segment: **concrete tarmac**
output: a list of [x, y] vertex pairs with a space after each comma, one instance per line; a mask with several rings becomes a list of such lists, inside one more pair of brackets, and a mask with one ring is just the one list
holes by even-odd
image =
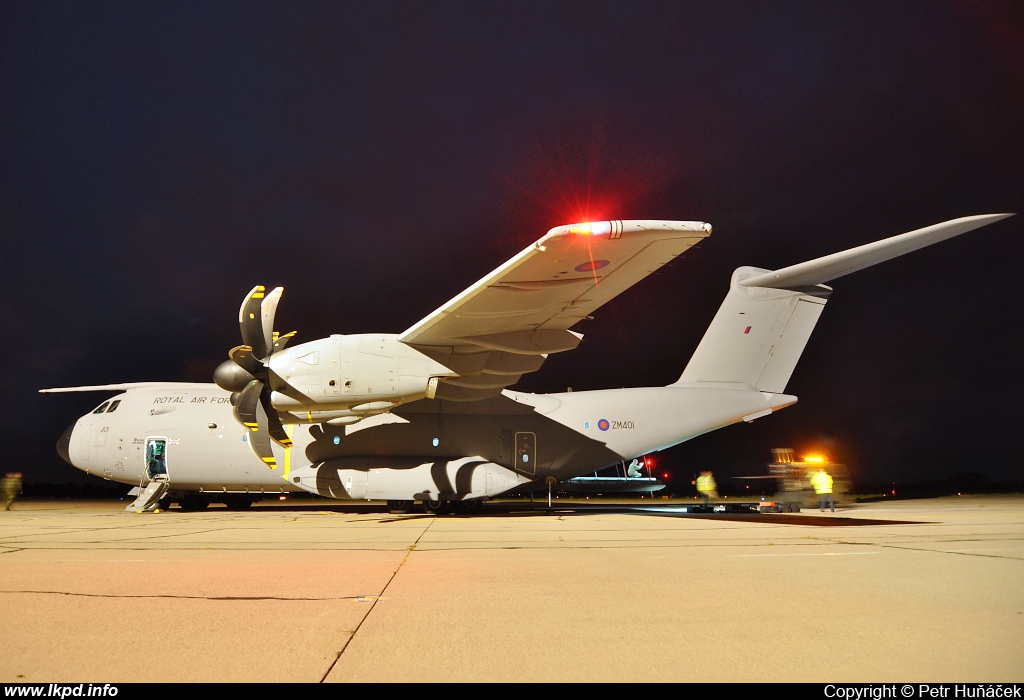
[[475, 516], [389, 515], [381, 504], [322, 501], [268, 502], [240, 512], [213, 506], [205, 512], [125, 513], [120, 502], [19, 501], [0, 517], [0, 682], [378, 682], [624, 682], [1024, 682], [1024, 496], [989, 496], [879, 502], [797, 514], [681, 514], [672, 500], [555, 504], [489, 503]]

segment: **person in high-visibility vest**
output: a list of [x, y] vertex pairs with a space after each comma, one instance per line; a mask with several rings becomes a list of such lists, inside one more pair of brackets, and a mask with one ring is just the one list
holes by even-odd
[[712, 498], [717, 498], [716, 488], [716, 484], [711, 471], [703, 471], [694, 482], [697, 488], [698, 492], [702, 498], [705, 505], [709, 505]]
[[820, 511], [824, 511], [827, 503], [833, 513], [835, 511], [833, 493], [833, 479], [823, 468], [811, 474], [810, 480], [815, 492], [819, 497], [819, 507]]
[[6, 474], [4, 478], [0, 481], [0, 490], [2, 490], [4, 501], [4, 510], [10, 510], [13, 502], [22, 492], [22, 477], [21, 473], [14, 472]]

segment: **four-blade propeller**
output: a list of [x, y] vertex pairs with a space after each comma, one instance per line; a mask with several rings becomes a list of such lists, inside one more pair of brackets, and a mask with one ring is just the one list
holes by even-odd
[[272, 470], [277, 466], [271, 447], [271, 440], [288, 449], [292, 444], [278, 413], [271, 403], [272, 381], [268, 360], [273, 353], [283, 349], [296, 332], [280, 336], [273, 330], [275, 313], [284, 288], [278, 287], [266, 294], [264, 286], [256, 285], [245, 298], [239, 310], [239, 321], [243, 344], [232, 349], [229, 353], [230, 360], [224, 362], [214, 371], [214, 381], [222, 388], [231, 392], [235, 418], [248, 429], [249, 445], [256, 456]]

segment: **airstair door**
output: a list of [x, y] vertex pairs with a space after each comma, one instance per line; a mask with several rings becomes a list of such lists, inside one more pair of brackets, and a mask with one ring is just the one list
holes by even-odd
[[144, 512], [149, 512], [157, 509], [160, 500], [166, 494], [170, 487], [169, 482], [165, 479], [154, 479], [139, 493], [134, 502], [127, 506], [125, 510], [139, 513]]
[[158, 506], [160, 499], [166, 495], [170, 487], [166, 456], [167, 439], [163, 437], [148, 437], [145, 442], [145, 475], [150, 481], [148, 485], [139, 492], [134, 502], [126, 507], [127, 511], [146, 512], [155, 510]]
[[146, 439], [145, 445], [146, 475], [150, 480], [168, 481], [169, 477], [167, 468], [166, 451], [167, 439], [162, 437], [151, 437]]

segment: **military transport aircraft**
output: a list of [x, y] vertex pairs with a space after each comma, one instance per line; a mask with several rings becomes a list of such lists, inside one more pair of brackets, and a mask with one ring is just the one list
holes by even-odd
[[734, 270], [726, 298], [678, 380], [667, 386], [541, 394], [510, 390], [523, 374], [538, 370], [549, 354], [573, 350], [583, 337], [570, 329], [602, 305], [709, 236], [713, 227], [698, 221], [615, 220], [559, 226], [403, 333], [339, 335], [290, 346], [294, 333], [278, 335], [273, 322], [283, 288], [254, 287], [243, 301], [239, 314], [242, 342], [215, 371], [213, 384], [146, 382], [40, 390], [121, 392], [76, 421], [59, 439], [57, 450], [68, 463], [90, 474], [136, 486], [132, 511], [166, 509], [172, 501], [189, 511], [216, 501], [239, 508], [272, 494], [304, 491], [336, 499], [387, 500], [392, 511], [405, 512], [418, 500], [430, 511], [472, 510], [484, 500], [537, 483], [556, 483], [661, 450], [730, 424], [758, 419], [798, 401], [783, 391], [832, 290], [825, 282], [1011, 216], [996, 214], [958, 218], [777, 270], [743, 267]]

